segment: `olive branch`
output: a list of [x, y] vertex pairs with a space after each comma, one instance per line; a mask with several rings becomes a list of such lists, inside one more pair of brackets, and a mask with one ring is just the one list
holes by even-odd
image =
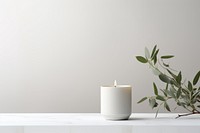
[[145, 48], [145, 56], [136, 56], [137, 60], [142, 63], [149, 64], [149, 66], [154, 74], [159, 77], [159, 78], [165, 85], [165, 87], [159, 90], [154, 81], [153, 84], [154, 96], [146, 97], [142, 98], [138, 103], [140, 103], [148, 99], [150, 105], [152, 109], [157, 108], [156, 114], [155, 117], [157, 117], [160, 107], [164, 107], [167, 111], [171, 112], [170, 106], [169, 106], [168, 102], [169, 100], [173, 100], [175, 101], [177, 105], [175, 109], [178, 107], [182, 107], [189, 112], [185, 114], [180, 114], [175, 118], [183, 117], [181, 116], [186, 116], [196, 114], [200, 114], [200, 87], [196, 87], [200, 77], [200, 71], [196, 74], [193, 80], [194, 81], [182, 81], [182, 75], [181, 71], [178, 72], [171, 68], [168, 62], [167, 64], [166, 61], [167, 60], [174, 57], [173, 55], [166, 55], [159, 57], [158, 58], [159, 49], [157, 49], [157, 45], [155, 45], [150, 54], [148, 48]]

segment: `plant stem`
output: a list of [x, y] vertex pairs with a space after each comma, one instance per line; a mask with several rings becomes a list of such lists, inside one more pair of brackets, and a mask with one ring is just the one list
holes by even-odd
[[178, 114], [178, 117], [177, 115], [176, 119], [181, 117], [186, 116], [197, 114], [200, 114], [200, 112], [191, 112], [193, 113], [182, 114]]
[[156, 112], [155, 118], [157, 118], [157, 116], [161, 106], [164, 102], [162, 102], [159, 106]]

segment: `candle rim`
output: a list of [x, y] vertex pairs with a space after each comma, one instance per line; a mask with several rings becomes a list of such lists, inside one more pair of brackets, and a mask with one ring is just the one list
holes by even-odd
[[131, 87], [131, 85], [116, 85], [118, 86], [110, 85], [105, 85], [100, 87], [111, 88], [118, 88], [123, 87], [124, 88]]

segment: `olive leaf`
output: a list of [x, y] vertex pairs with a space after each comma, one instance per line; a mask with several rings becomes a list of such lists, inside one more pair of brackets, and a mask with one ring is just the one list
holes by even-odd
[[189, 95], [190, 93], [187, 89], [183, 88], [182, 87], [182, 91], [185, 95]]
[[175, 79], [178, 77], [172, 72], [168, 69], [166, 69], [171, 76]]
[[175, 57], [172, 55], [164, 55], [166, 56], [161, 56], [162, 59], [167, 59]]
[[143, 63], [147, 63], [148, 61], [148, 60], [141, 56], [136, 56], [136, 58], [139, 62]]
[[148, 60], [150, 57], [150, 53], [147, 47], [145, 47], [145, 56]]
[[160, 74], [159, 76], [160, 80], [166, 83], [170, 83], [170, 79], [165, 75], [164, 74]]
[[181, 94], [181, 90], [183, 89], [179, 88], [176, 94], [176, 98], [178, 99], [179, 98]]
[[196, 85], [200, 77], [200, 70], [195, 76], [193, 80], [193, 85]]
[[178, 100], [177, 105], [179, 106], [183, 106], [185, 109], [186, 104], [183, 102], [179, 102]]
[[150, 98], [149, 101], [149, 105], [150, 105], [152, 109], [156, 107], [157, 107], [158, 103], [156, 103], [156, 100], [152, 98]]
[[156, 99], [163, 101], [165, 101], [165, 98], [162, 96], [158, 95], [157, 94]]
[[153, 81], [154, 93], [156, 95], [158, 95], [158, 90], [156, 85]]
[[174, 93], [170, 87], [170, 90], [166, 90], [166, 93], [173, 98], [177, 98], [176, 97]]
[[156, 50], [156, 51], [152, 59], [154, 62], [155, 65], [157, 62], [157, 57], [159, 50], [160, 49]]
[[160, 89], [166, 97], [167, 97], [167, 94], [164, 90]]
[[167, 82], [165, 89], [168, 90], [168, 88], [169, 84]]
[[171, 111], [169, 105], [168, 106], [167, 102], [164, 102], [164, 106], [170, 113]]
[[145, 97], [143, 98], [136, 103], [141, 103], [147, 99], [147, 97]]
[[180, 85], [182, 78], [181, 70], [176, 78], [176, 80]]
[[165, 67], [169, 67], [169, 64], [167, 64], [163, 62], [163, 64]]
[[154, 55], [157, 47], [157, 45], [155, 45], [153, 49], [151, 54], [151, 58], [153, 58]]
[[195, 99], [199, 96], [200, 92], [198, 90], [197, 92], [193, 94], [192, 99]]
[[191, 93], [192, 91], [192, 84], [189, 80], [188, 82], [188, 89]]

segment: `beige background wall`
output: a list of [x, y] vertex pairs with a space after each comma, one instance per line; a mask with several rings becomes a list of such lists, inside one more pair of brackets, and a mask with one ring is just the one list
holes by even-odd
[[[143, 50], [145, 46], [152, 48], [156, 43], [159, 47], [162, 54], [175, 54], [176, 56], [170, 63], [184, 74], [188, 79], [192, 79], [194, 74], [199, 70], [200, 66], [199, 58], [200, 42], [200, 0], [1, 0], [0, 3], [0, 112], [100, 112], [100, 85], [112, 84], [115, 79], [121, 84], [131, 84], [133, 87], [133, 112], [152, 112], [147, 103], [137, 105], [136, 103], [141, 97], [152, 94], [152, 81], [159, 83], [157, 79], [145, 65], [139, 63], [135, 60], [134, 56], [143, 54]], [[160, 83], [159, 87], [163, 87]]]

